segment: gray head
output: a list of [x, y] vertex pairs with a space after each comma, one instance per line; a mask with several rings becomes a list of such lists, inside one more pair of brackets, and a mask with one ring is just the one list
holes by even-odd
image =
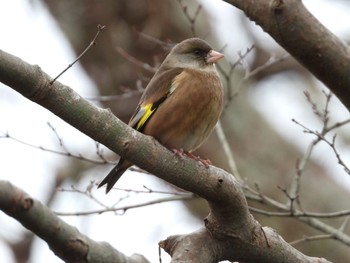
[[198, 70], [203, 69], [214, 68], [213, 64], [224, 56], [224, 55], [220, 53], [213, 50], [207, 42], [199, 38], [191, 38], [183, 41], [173, 47], [173, 48], [164, 61], [163, 64], [169, 67], [189, 68]]

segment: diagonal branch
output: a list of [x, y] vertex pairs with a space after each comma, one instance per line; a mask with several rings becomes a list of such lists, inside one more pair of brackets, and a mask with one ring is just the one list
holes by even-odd
[[350, 96], [348, 96], [350, 89], [350, 79], [349, 75], [350, 61], [350, 50], [348, 46], [325, 27], [309, 12], [300, 0], [223, 0], [226, 2], [242, 10], [248, 17], [259, 25], [286, 50], [329, 88], [333, 91], [349, 111], [350, 109]]
[[38, 201], [32, 198], [20, 189], [5, 181], [0, 180], [0, 209], [8, 215], [16, 219], [25, 227], [47, 242], [51, 249], [55, 254], [66, 262], [97, 262], [105, 263], [109, 262], [144, 263], [150, 263], [143, 256], [136, 254], [128, 257], [116, 250], [106, 242], [96, 242], [79, 232], [76, 228], [69, 225], [56, 216], [51, 210]]
[[[208, 168], [189, 158], [181, 158], [165, 148], [152, 138], [144, 135], [132, 129], [114, 116], [110, 111], [95, 107], [68, 87], [56, 81], [50, 86], [50, 77], [37, 66], [33, 66], [10, 54], [0, 51], [0, 81], [9, 86], [29, 99], [41, 105], [84, 133], [142, 168], [167, 181], [179, 187], [194, 193], [204, 198], [208, 201], [211, 211], [205, 221], [205, 227], [199, 231], [206, 236], [210, 236], [212, 257], [206, 257], [196, 262], [213, 262], [208, 260], [214, 257], [220, 260], [225, 260], [251, 262], [315, 262], [328, 262], [322, 259], [307, 257], [292, 247], [273, 231], [268, 228], [262, 228], [249, 212], [241, 183], [234, 177], [221, 169], [212, 166]], [[168, 239], [165, 247], [183, 248], [176, 245], [187, 239], [196, 240], [196, 236], [189, 234], [186, 238]], [[33, 212], [31, 204], [26, 214]], [[34, 227], [33, 232], [39, 231], [38, 235], [44, 234]], [[58, 221], [56, 217], [52, 217], [52, 220]]]

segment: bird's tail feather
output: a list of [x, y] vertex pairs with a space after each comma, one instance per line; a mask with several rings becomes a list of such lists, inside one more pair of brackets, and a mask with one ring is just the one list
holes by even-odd
[[120, 159], [119, 163], [112, 169], [109, 173], [102, 181], [98, 186], [98, 188], [99, 188], [104, 185], [107, 184], [106, 189], [106, 194], [110, 191], [115, 184], [121, 177], [126, 170], [131, 166], [132, 166], [132, 163], [124, 159]]

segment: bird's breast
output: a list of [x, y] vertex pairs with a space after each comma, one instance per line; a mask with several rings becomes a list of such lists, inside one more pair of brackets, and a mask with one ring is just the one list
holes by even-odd
[[185, 70], [176, 77], [173, 83], [176, 87], [172, 94], [163, 102], [149, 120], [144, 130], [144, 133], [153, 136], [161, 143], [168, 148], [173, 149], [183, 149], [187, 151], [192, 151], [199, 147], [212, 131], [221, 114], [223, 102], [223, 91], [219, 76], [216, 72], [206, 72], [191, 70]]

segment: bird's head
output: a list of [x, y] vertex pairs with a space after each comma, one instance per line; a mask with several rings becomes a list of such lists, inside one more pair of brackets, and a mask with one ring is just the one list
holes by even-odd
[[199, 38], [191, 38], [185, 40], [174, 46], [174, 47], [171, 51], [166, 58], [164, 62], [167, 66], [172, 67], [187, 68], [201, 70], [199, 69], [204, 69], [213, 68], [213, 64], [225, 56], [223, 54], [213, 50], [207, 42]]

